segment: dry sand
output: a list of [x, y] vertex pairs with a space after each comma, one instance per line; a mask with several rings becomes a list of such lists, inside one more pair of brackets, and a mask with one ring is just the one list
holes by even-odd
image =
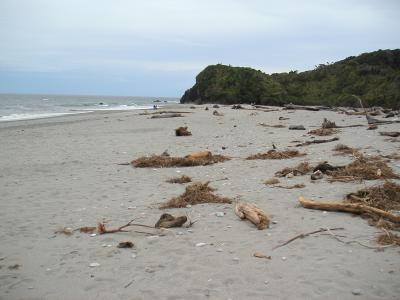
[[[306, 160], [314, 164], [324, 159], [336, 165], [351, 162], [351, 156], [333, 156], [332, 148], [338, 143], [359, 147], [367, 154], [389, 154], [399, 151], [399, 142], [388, 142], [377, 132], [399, 130], [399, 125], [384, 125], [371, 132], [364, 127], [340, 129], [338, 142], [300, 147], [308, 156], [284, 160], [243, 160], [249, 155], [270, 150], [272, 143], [283, 149], [293, 144], [292, 140], [310, 140], [307, 131], [319, 127], [325, 116], [338, 124], [366, 124], [364, 117], [348, 116], [334, 112], [285, 111], [271, 112], [236, 110], [225, 107], [218, 109], [224, 116], [214, 116], [201, 105], [192, 110], [180, 105], [178, 109], [193, 111], [182, 118], [151, 119], [137, 111], [87, 114], [49, 119], [0, 123], [0, 187], [1, 191], [0, 220], [0, 299], [298, 299], [400, 299], [400, 263], [399, 248], [393, 247], [378, 251], [355, 244], [343, 244], [328, 235], [320, 234], [297, 240], [273, 251], [273, 247], [298, 234], [328, 227], [345, 227], [344, 231], [336, 231], [346, 240], [356, 240], [373, 247], [378, 246], [374, 241], [380, 230], [368, 225], [366, 220], [349, 214], [308, 210], [298, 206], [297, 198], [301, 195], [312, 199], [341, 200], [346, 193], [380, 182], [346, 183], [329, 183], [324, 179], [311, 183], [309, 175], [280, 180], [282, 185], [304, 183], [306, 188], [289, 190], [267, 186], [262, 183], [277, 171]], [[217, 194], [256, 203], [273, 218], [269, 229], [259, 231], [248, 221], [242, 221], [235, 215], [231, 205], [205, 204], [183, 209], [158, 210], [158, 205], [183, 192], [185, 185], [167, 183], [166, 179], [184, 174], [196, 181], [210, 181]], [[163, 212], [187, 215], [197, 221], [191, 229], [178, 228], [167, 231], [165, 236], [151, 236], [133, 232], [92, 236], [77, 232], [70, 236], [53, 233], [62, 227], [96, 226], [97, 222], [106, 221], [109, 227], [119, 226], [134, 218], [141, 224], [154, 225]], [[233, 160], [203, 167], [153, 169], [137, 169], [119, 164], [152, 153], [159, 154], [167, 149], [171, 155], [182, 156], [194, 151], [208, 149], [214, 153], [232, 156]], [[293, 125], [302, 124], [309, 130], [303, 131], [262, 127], [257, 123]], [[193, 136], [176, 138], [174, 128], [187, 125]], [[135, 249], [121, 249], [116, 247], [119, 241], [134, 241]], [[271, 260], [253, 257], [254, 251], [269, 255]], [[389, 164], [400, 174], [400, 161], [393, 161]], [[139, 227], [133, 229], [151, 232], [157, 231]], [[291, 119], [279, 122], [280, 115]], [[215, 212], [225, 212], [223, 217], [216, 216]], [[90, 263], [99, 263], [98, 267], [90, 267]], [[195, 247], [199, 243], [206, 243], [201, 247]]]

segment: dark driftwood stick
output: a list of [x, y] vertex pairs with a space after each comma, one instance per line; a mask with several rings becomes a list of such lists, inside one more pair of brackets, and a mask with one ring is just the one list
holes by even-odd
[[319, 144], [324, 143], [331, 142], [339, 140], [339, 138], [337, 137], [335, 137], [331, 139], [321, 140], [317, 139], [315, 140], [309, 141], [302, 143], [296, 145], [296, 147], [304, 146], [314, 144]]
[[342, 230], [345, 228], [321, 228], [321, 229], [314, 231], [306, 233], [303, 233], [296, 236], [281, 244], [274, 247], [273, 250], [284, 246], [292, 242], [297, 239], [306, 237], [311, 235], [314, 234], [322, 232], [337, 230]]

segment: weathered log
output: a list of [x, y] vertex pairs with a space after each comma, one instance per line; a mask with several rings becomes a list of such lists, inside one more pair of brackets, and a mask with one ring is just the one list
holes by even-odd
[[235, 212], [238, 217], [242, 219], [247, 219], [257, 226], [259, 230], [265, 229], [269, 227], [270, 220], [263, 210], [262, 210], [255, 205], [256, 204], [242, 202], [235, 205]]
[[400, 136], [400, 132], [396, 131], [398, 132], [394, 131], [396, 132], [379, 132], [380, 135], [385, 136], [396, 137]]
[[400, 223], [400, 216], [390, 213], [386, 211], [369, 206], [361, 204], [355, 203], [333, 202], [319, 202], [303, 198], [305, 197], [299, 197], [299, 201], [301, 205], [305, 208], [321, 210], [330, 211], [348, 212], [355, 214], [368, 214], [377, 216], [388, 220], [394, 223]]
[[290, 104], [285, 104], [284, 107], [289, 110], [297, 110], [295, 109], [302, 110], [316, 111], [323, 110], [330, 110], [330, 108], [325, 106], [306, 106]]

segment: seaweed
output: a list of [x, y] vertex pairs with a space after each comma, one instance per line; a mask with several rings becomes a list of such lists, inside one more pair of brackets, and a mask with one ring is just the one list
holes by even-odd
[[289, 158], [305, 156], [306, 154], [300, 152], [296, 150], [288, 150], [280, 151], [274, 150], [270, 150], [266, 153], [260, 153], [247, 157], [247, 160], [264, 159], [289, 159]]
[[180, 184], [187, 183], [192, 181], [190, 176], [184, 175], [180, 176], [182, 177], [176, 177], [168, 179], [166, 182], [171, 183], [176, 183]]
[[295, 176], [304, 175], [311, 171], [312, 169], [312, 168], [308, 162], [302, 162], [297, 165], [298, 166], [292, 167], [288, 167], [281, 170], [275, 173], [275, 176], [280, 177], [284, 177], [289, 174], [291, 173]]

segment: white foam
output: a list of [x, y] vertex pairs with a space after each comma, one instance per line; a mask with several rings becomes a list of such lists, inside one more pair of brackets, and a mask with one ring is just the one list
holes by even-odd
[[67, 113], [69, 112], [61, 113], [31, 113], [13, 114], [5, 116], [1, 116], [0, 118], [0, 122], [3, 121], [12, 121], [27, 120], [36, 119], [49, 118], [67, 115], [70, 115], [84, 113], [88, 113], [91, 111], [86, 111], [84, 112], [79, 112]]

